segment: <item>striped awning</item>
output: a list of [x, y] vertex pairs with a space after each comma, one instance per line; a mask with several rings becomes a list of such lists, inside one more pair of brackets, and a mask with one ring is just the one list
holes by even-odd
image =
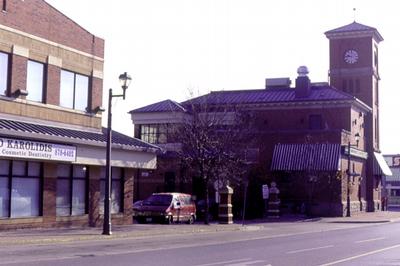
[[374, 156], [373, 171], [374, 175], [379, 175], [392, 176], [392, 172], [389, 167], [382, 155], [381, 153], [374, 152]]
[[271, 167], [271, 171], [340, 171], [340, 160], [341, 148], [340, 144], [335, 144], [325, 143], [323, 144], [279, 144], [275, 145]]

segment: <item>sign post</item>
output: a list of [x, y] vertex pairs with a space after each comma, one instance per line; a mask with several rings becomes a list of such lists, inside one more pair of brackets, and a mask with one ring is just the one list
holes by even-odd
[[269, 192], [269, 188], [267, 184], [263, 184], [265, 185], [262, 185], [262, 194], [264, 202], [264, 216], [267, 216], [268, 214], [268, 208]]

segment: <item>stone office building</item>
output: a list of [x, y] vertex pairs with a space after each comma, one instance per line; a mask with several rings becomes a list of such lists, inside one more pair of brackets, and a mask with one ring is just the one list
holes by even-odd
[[[65, 226], [70, 225], [86, 225], [97, 226], [102, 223], [103, 202], [104, 198], [106, 139], [105, 129], [101, 125], [101, 114], [104, 53], [104, 40], [91, 34], [43, 0], [29, 1], [2, 1], [0, 16], [0, 228]], [[156, 147], [136, 139], [131, 138], [117, 132], [113, 132], [112, 147], [112, 205], [111, 209], [113, 223], [123, 224], [132, 222], [131, 209], [133, 194], [133, 179], [139, 169], [154, 169], [156, 165]]]

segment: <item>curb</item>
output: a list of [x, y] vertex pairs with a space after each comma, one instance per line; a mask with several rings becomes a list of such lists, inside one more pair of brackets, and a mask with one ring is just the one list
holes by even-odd
[[64, 244], [82, 241], [120, 240], [125, 238], [128, 239], [134, 239], [155, 238], [165, 236], [176, 236], [184, 234], [204, 234], [221, 232], [256, 231], [270, 228], [278, 230], [280, 224], [293, 224], [306, 222], [311, 223], [363, 224], [379, 224], [400, 221], [400, 217], [386, 218], [375, 217], [375, 220], [364, 217], [354, 217], [348, 220], [341, 218], [320, 218], [299, 219], [265, 220], [249, 221], [245, 224], [235, 223], [227, 225], [223, 225], [215, 223], [208, 225], [200, 224], [190, 225], [162, 226], [158, 227], [129, 225], [115, 228], [112, 235], [102, 235], [100, 228], [92, 229], [81, 228], [69, 230], [64, 228], [52, 230], [29, 230], [0, 232], [0, 246], [13, 245], [35, 245]]
[[352, 220], [354, 221], [327, 221], [327, 223], [344, 223], [361, 224], [365, 224], [382, 223], [388, 223], [392, 221], [390, 220], [379, 220], [371, 221], [373, 220], [363, 221], [358, 221]]

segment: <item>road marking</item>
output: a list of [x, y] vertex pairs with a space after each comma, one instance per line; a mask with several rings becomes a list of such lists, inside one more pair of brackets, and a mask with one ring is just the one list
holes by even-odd
[[226, 266], [246, 266], [258, 263], [265, 262], [262, 260], [249, 260], [251, 261], [241, 262], [242, 263], [229, 264]]
[[376, 238], [363, 240], [355, 241], [355, 243], [359, 243], [370, 242], [374, 241], [381, 240], [385, 239], [385, 237], [380, 237], [382, 238]]
[[337, 264], [348, 261], [356, 259], [362, 257], [374, 254], [385, 251], [396, 248], [400, 247], [400, 244], [396, 245], [388, 247], [382, 249], [376, 250], [369, 252], [354, 256], [346, 258], [339, 260], [324, 264], [318, 265], [321, 266], [328, 266]]
[[231, 260], [227, 261], [220, 261], [212, 263], [202, 264], [194, 265], [197, 266], [209, 266], [218, 265], [223, 264], [221, 265], [228, 263], [234, 263], [246, 261], [250, 260], [250, 258], [246, 258], [244, 259]]
[[[212, 266], [217, 265], [236, 266], [244, 266], [265, 262], [262, 260], [252, 260], [249, 258], [244, 258], [246, 259], [241, 259], [225, 261], [220, 261], [212, 263], [202, 264], [194, 265], [197, 266]], [[264, 266], [273, 266], [270, 264], [266, 265]]]
[[322, 249], [329, 248], [333, 247], [333, 245], [327, 245], [329, 246], [324, 246], [312, 248], [304, 249], [295, 250], [286, 252], [288, 254], [292, 254], [304, 252], [316, 250]]

